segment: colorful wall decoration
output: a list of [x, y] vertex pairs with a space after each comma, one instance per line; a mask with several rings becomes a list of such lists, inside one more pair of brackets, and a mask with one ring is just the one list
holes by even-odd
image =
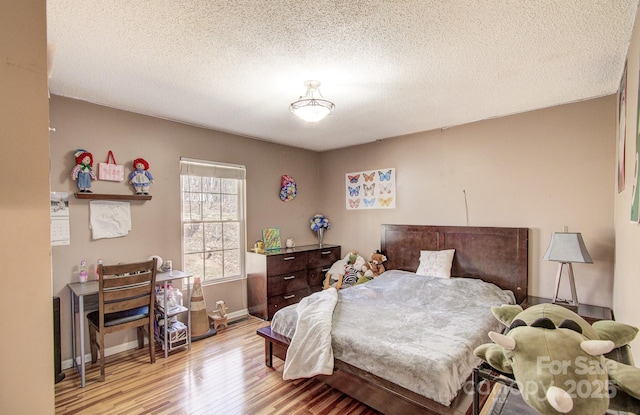
[[264, 250], [275, 250], [281, 248], [281, 243], [280, 228], [265, 228], [262, 230], [262, 234], [264, 245]]
[[636, 145], [634, 163], [634, 176], [633, 180], [630, 221], [637, 224], [640, 220], [640, 176], [639, 172], [640, 154], [640, 93], [638, 96], [638, 106], [636, 110]]
[[627, 62], [625, 65], [619, 89], [618, 98], [618, 104], [617, 108], [618, 112], [618, 124], [617, 139], [618, 145], [617, 158], [617, 173], [618, 193], [622, 192], [625, 188], [625, 165], [626, 159], [625, 155], [626, 139], [626, 98]]
[[292, 200], [296, 197], [297, 193], [297, 186], [295, 180], [291, 176], [287, 175], [283, 175], [281, 179], [281, 183], [280, 198], [283, 202], [287, 202]]
[[396, 206], [396, 191], [395, 168], [384, 168], [351, 173], [345, 174], [346, 198], [346, 210], [371, 209], [394, 209]]

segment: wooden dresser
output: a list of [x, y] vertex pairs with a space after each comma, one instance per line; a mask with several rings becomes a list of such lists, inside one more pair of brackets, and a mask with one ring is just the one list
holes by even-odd
[[296, 303], [313, 292], [322, 290], [323, 283], [325, 274], [333, 263], [341, 258], [341, 246], [325, 244], [321, 247], [317, 244], [267, 251], [263, 253], [247, 252], [248, 304], [250, 314], [266, 320], [271, 320], [276, 311], [288, 305]]

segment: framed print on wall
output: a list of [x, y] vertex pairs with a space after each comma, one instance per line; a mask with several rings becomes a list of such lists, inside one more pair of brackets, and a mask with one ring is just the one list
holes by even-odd
[[351, 210], [374, 209], [394, 209], [396, 206], [396, 199], [395, 168], [378, 169], [368, 170], [345, 174], [345, 181], [346, 209]]
[[626, 97], [627, 93], [626, 89], [627, 79], [627, 62], [625, 62], [624, 68], [620, 84], [618, 96], [618, 125], [617, 142], [618, 146], [617, 157], [618, 157], [617, 164], [617, 173], [618, 193], [622, 192], [625, 187], [625, 164], [626, 126]]
[[632, 185], [632, 189], [630, 221], [637, 224], [640, 219], [639, 211], [640, 209], [640, 196], [639, 192], [640, 182], [639, 168], [640, 156], [640, 125], [637, 123], [640, 123], [640, 93], [638, 94], [638, 106], [636, 110], [636, 118], [635, 122], [636, 126], [636, 147], [634, 156], [634, 176]]

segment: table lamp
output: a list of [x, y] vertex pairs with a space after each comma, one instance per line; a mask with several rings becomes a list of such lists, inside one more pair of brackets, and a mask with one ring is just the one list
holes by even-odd
[[[551, 240], [543, 259], [550, 261], [557, 261], [559, 264], [556, 279], [556, 286], [552, 303], [565, 304], [577, 307], [579, 303], [576, 292], [572, 263], [588, 263], [592, 265], [593, 261], [587, 250], [582, 237], [580, 233], [567, 232], [565, 227], [565, 232], [553, 232]], [[559, 299], [558, 294], [563, 268], [567, 264], [572, 300]]]

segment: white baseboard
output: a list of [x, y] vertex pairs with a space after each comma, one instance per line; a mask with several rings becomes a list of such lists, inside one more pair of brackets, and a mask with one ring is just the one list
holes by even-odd
[[[105, 356], [108, 356], [132, 349], [136, 349], [138, 346], [138, 340], [134, 340], [123, 344], [120, 344], [107, 348], [105, 352]], [[245, 309], [234, 312], [228, 314], [228, 322], [232, 322], [234, 321], [248, 316], [248, 309]], [[67, 359], [62, 362], [62, 370], [68, 369], [72, 367], [72, 359]], [[88, 362], [90, 366], [91, 359], [90, 348], [85, 348], [85, 350], [89, 352], [87, 355], [85, 352], [85, 362]]]
[[228, 322], [233, 322], [233, 321], [247, 317], [249, 315], [248, 310], [249, 309], [244, 309], [239, 311], [228, 313]]
[[[118, 353], [132, 349], [138, 348], [138, 340], [134, 340], [129, 342], [113, 346], [106, 349], [105, 356], [109, 356]], [[85, 347], [85, 351], [90, 352], [85, 354], [85, 361], [88, 367], [91, 365], [91, 355], [90, 348]], [[64, 370], [72, 367], [72, 359], [67, 359], [62, 362], [62, 369]], [[147, 342], [145, 339], [145, 345]]]

